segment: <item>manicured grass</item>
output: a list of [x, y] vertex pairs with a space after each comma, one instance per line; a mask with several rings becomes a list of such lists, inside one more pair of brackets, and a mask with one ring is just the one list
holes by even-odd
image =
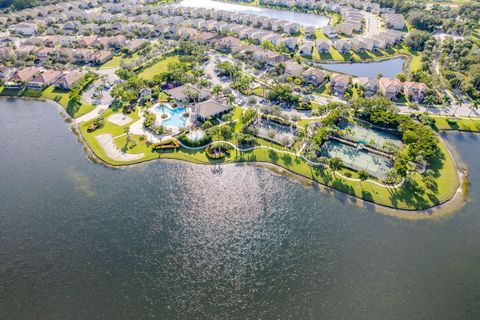
[[316, 29], [315, 32], [316, 39], [321, 39], [328, 40], [328, 38], [320, 29]]
[[448, 121], [449, 117], [431, 116], [435, 121], [434, 128], [440, 130], [454, 130], [463, 131], [476, 132], [480, 132], [480, 118], [473, 118], [469, 119], [465, 118], [449, 118], [455, 121]]
[[[292, 172], [336, 189], [353, 196], [382, 205], [397, 208], [413, 210], [424, 209], [441, 203], [451, 198], [454, 194], [458, 185], [458, 179], [454, 162], [443, 143], [441, 145], [441, 157], [433, 162], [432, 169], [435, 175], [438, 188], [437, 192], [426, 189], [419, 174], [415, 178], [418, 184], [423, 187], [423, 192], [414, 191], [409, 188], [402, 188], [390, 189], [367, 182], [355, 182], [344, 179], [335, 174], [331, 170], [309, 166], [303, 159], [293, 155], [283, 154], [271, 149], [257, 149], [247, 152], [233, 151], [231, 155], [221, 160], [212, 160], [208, 158], [203, 150], [192, 150], [183, 148], [173, 151], [163, 151], [159, 152], [153, 151], [151, 146], [145, 141], [140, 141], [140, 136], [130, 135], [138, 143], [133, 149], [126, 148], [126, 152], [134, 154], [145, 153], [145, 158], [126, 163], [119, 163], [108, 158], [96, 141], [94, 137], [101, 133], [109, 133], [116, 137], [124, 133], [124, 128], [106, 122], [104, 127], [93, 133], [86, 132], [89, 122], [80, 125], [81, 132], [86, 141], [97, 156], [106, 162], [113, 165], [131, 164], [156, 159], [174, 159], [206, 164], [216, 164], [236, 162], [259, 162], [275, 164]], [[256, 139], [258, 145], [269, 146], [279, 151], [285, 150], [284, 148], [261, 139]], [[124, 148], [126, 144], [126, 136], [120, 136], [115, 142], [117, 146]], [[355, 176], [354, 172], [343, 168], [341, 172]], [[234, 110], [234, 117], [238, 117], [238, 111]], [[307, 120], [301, 123], [306, 124]]]
[[132, 55], [120, 54], [113, 55], [112, 59], [111, 59], [102, 65], [101, 64], [100, 69], [105, 69], [118, 67], [120, 66], [122, 62], [127, 63], [139, 57], [140, 56], [136, 53]]
[[[339, 61], [345, 61], [345, 59], [343, 55], [332, 46], [329, 49], [329, 53], [331, 57], [332, 60]], [[321, 59], [324, 60], [324, 55], [321, 55]]]
[[420, 70], [421, 68], [421, 59], [420, 54], [416, 53], [411, 55], [411, 59], [409, 67], [410, 72], [414, 72]]
[[159, 74], [167, 70], [169, 64], [171, 63], [178, 62], [178, 56], [169, 56], [164, 59], [157, 62], [151, 66], [144, 69], [139, 73], [139, 77], [140, 77], [146, 80], [151, 80], [155, 77], [154, 76]]

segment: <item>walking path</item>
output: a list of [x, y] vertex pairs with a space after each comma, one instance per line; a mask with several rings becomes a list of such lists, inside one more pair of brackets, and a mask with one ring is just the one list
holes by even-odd
[[145, 155], [144, 153], [132, 154], [128, 154], [121, 151], [117, 147], [113, 141], [114, 139], [111, 134], [101, 134], [94, 137], [100, 145], [104, 150], [107, 156], [112, 159], [116, 161], [122, 161], [127, 162], [142, 159]]
[[75, 121], [77, 124], [94, 119], [96, 118], [105, 112], [108, 108], [108, 106], [106, 105], [101, 105], [99, 106], [98, 106], [92, 111], [82, 116], [75, 119]]
[[[218, 141], [212, 142], [206, 145], [198, 147], [190, 147], [185, 145], [181, 142], [177, 140], [180, 145], [185, 148], [191, 150], [201, 150], [215, 143], [225, 143], [231, 146], [235, 149], [241, 152], [245, 152], [252, 151], [258, 149], [267, 149], [275, 151], [278, 153], [286, 154], [301, 158], [302, 159], [312, 166], [328, 168], [327, 164], [314, 162], [308, 159], [301, 154], [288, 151], [280, 150], [274, 148], [269, 146], [258, 146], [247, 148], [239, 148], [234, 144], [228, 141]], [[364, 180], [367, 182], [383, 187], [393, 189], [401, 187], [405, 182], [402, 177], [402, 181], [397, 184], [393, 185], [388, 185], [380, 183], [376, 181], [370, 180]], [[362, 180], [354, 178], [347, 177], [336, 171], [332, 171], [337, 175], [342, 178], [349, 181], [356, 182], [362, 182]]]

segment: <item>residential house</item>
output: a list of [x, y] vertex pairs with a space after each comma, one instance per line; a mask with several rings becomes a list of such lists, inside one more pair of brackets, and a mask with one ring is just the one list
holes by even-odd
[[304, 34], [306, 38], [315, 38], [315, 27], [311, 26], [305, 26], [304, 29]]
[[11, 88], [16, 86], [12, 85], [13, 84], [19, 84], [15, 87], [21, 87], [21, 84], [24, 84], [28, 82], [40, 73], [40, 70], [34, 67], [27, 67], [23, 69], [18, 71], [9, 79], [7, 83], [5, 83], [5, 87]]
[[292, 22], [290, 23], [285, 24], [283, 28], [285, 32], [286, 32], [292, 35], [297, 34], [299, 31], [300, 33], [301, 24]]
[[56, 87], [60, 89], [69, 90], [83, 77], [84, 73], [79, 71], [74, 70], [76, 71], [72, 71], [68, 72], [58, 79], [56, 83], [55, 82], [55, 87]]
[[388, 26], [394, 29], [401, 30], [405, 28], [406, 24], [405, 19], [402, 14], [390, 13], [388, 13], [383, 15], [383, 17], [385, 20]]
[[402, 91], [403, 87], [403, 83], [399, 80], [390, 78], [383, 77], [379, 79], [379, 89], [382, 94], [386, 97], [390, 99], [396, 99], [397, 95]]
[[373, 95], [377, 92], [378, 88], [378, 82], [376, 79], [369, 77], [358, 77], [352, 79], [352, 83], [355, 84], [363, 89], [365, 97], [368, 97]]
[[352, 48], [352, 46], [348, 40], [337, 40], [336, 42], [335, 40], [334, 46], [340, 53], [344, 54], [349, 53], [349, 52]]
[[36, 34], [37, 27], [36, 24], [30, 23], [20, 23], [10, 27], [10, 30], [14, 33], [23, 36], [32, 36]]
[[333, 73], [330, 77], [330, 84], [331, 90], [333, 94], [339, 96], [343, 96], [348, 87], [350, 79], [350, 76], [343, 74]]
[[335, 38], [337, 34], [337, 32], [335, 28], [330, 26], [326, 26], [322, 28], [322, 31], [326, 37], [331, 38]]
[[289, 60], [284, 63], [285, 65], [285, 75], [287, 76], [296, 77], [300, 77], [302, 74], [304, 70], [304, 67], [300, 64], [295, 61], [291, 60]]
[[0, 66], [0, 78], [3, 79], [7, 79], [11, 77], [14, 73], [15, 69], [10, 67], [4, 66]]
[[341, 22], [335, 26], [336, 33], [340, 33], [345, 35], [350, 36], [352, 35], [356, 27], [357, 26], [350, 22]]
[[28, 82], [27, 87], [31, 89], [40, 90], [55, 83], [64, 74], [60, 71], [54, 70], [45, 70], [45, 71], [35, 77], [30, 81]]
[[220, 51], [224, 52], [228, 52], [232, 50], [232, 48], [239, 46], [240, 46], [241, 42], [239, 39], [232, 37], [228, 36], [230, 37], [225, 37], [217, 41], [217, 49]]
[[322, 70], [317, 68], [310, 68], [301, 73], [304, 78], [305, 82], [309, 83], [315, 86], [318, 86], [324, 82], [327, 74]]
[[104, 63], [111, 59], [113, 56], [113, 55], [112, 51], [104, 50], [100, 51], [99, 51], [91, 55], [90, 61], [91, 63], [99, 65]]
[[319, 54], [325, 54], [329, 53], [329, 51], [330, 43], [327, 41], [323, 39], [318, 39], [315, 41], [315, 45]]
[[403, 91], [405, 95], [405, 96], [409, 97], [410, 100], [417, 102], [422, 102], [424, 98], [425, 93], [427, 89], [427, 87], [424, 83], [418, 82], [405, 82], [403, 85]]
[[310, 56], [312, 55], [313, 41], [307, 40], [306, 40], [300, 45], [299, 50], [299, 52], [301, 55]]
[[286, 47], [290, 50], [296, 50], [298, 44], [298, 40], [299, 41], [297, 37], [289, 37], [287, 38], [283, 38], [282, 40], [285, 44]]

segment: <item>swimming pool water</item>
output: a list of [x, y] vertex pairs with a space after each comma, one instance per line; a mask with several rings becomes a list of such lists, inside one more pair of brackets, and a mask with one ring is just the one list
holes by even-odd
[[161, 107], [163, 106], [158, 106], [154, 109], [160, 114], [164, 113], [169, 115], [168, 119], [162, 121], [162, 125], [167, 126], [180, 127], [180, 128], [185, 126], [186, 118], [184, 115], [186, 109], [182, 107], [178, 108], [171, 108], [167, 106]]

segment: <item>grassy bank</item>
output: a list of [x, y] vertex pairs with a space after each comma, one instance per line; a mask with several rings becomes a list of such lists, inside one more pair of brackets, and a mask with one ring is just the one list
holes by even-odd
[[[450, 199], [455, 193], [458, 186], [458, 178], [455, 164], [443, 143], [441, 145], [441, 156], [433, 162], [432, 170], [434, 171], [438, 188], [436, 192], [425, 188], [420, 175], [415, 176], [416, 183], [422, 187], [423, 192], [415, 191], [410, 188], [388, 188], [369, 182], [356, 182], [341, 177], [329, 169], [313, 167], [307, 164], [305, 160], [297, 156], [281, 153], [287, 149], [262, 139], [256, 139], [257, 145], [270, 147], [276, 150], [264, 148], [243, 152], [236, 150], [222, 160], [212, 160], [207, 157], [203, 149], [193, 150], [182, 148], [177, 150], [161, 151], [153, 151], [151, 145], [140, 137], [130, 134], [132, 140], [136, 143], [136, 147], [130, 148], [125, 133], [125, 127], [118, 126], [105, 121], [105, 127], [92, 133], [86, 131], [91, 122], [81, 123], [80, 128], [82, 134], [90, 148], [100, 159], [109, 164], [115, 166], [133, 164], [158, 159], [173, 159], [202, 164], [221, 164], [239, 162], [257, 162], [274, 164], [296, 174], [364, 200], [388, 207], [410, 210], [422, 210], [442, 203]], [[103, 149], [96, 140], [95, 135], [106, 133], [119, 137], [114, 140], [117, 147], [128, 154], [136, 154], [143, 153], [144, 157], [140, 159], [126, 162], [116, 161], [107, 157]], [[346, 169], [342, 169], [342, 173], [356, 177], [356, 172]], [[105, 115], [106, 119], [113, 111], [109, 110]], [[231, 143], [237, 143], [232, 138]]]
[[56, 102], [60, 104], [66, 111], [71, 117], [76, 118], [88, 113], [95, 109], [95, 106], [88, 104], [82, 102], [78, 105], [71, 102], [69, 98], [69, 92], [65, 90], [57, 89], [53, 86], [49, 86], [43, 90], [21, 89], [22, 90], [12, 89], [5, 89], [0, 87], [0, 95], [3, 96], [29, 97], [40, 98], [51, 100]]
[[435, 121], [434, 128], [438, 130], [453, 130], [473, 132], [480, 132], [480, 118], [455, 118], [439, 116], [431, 116]]

